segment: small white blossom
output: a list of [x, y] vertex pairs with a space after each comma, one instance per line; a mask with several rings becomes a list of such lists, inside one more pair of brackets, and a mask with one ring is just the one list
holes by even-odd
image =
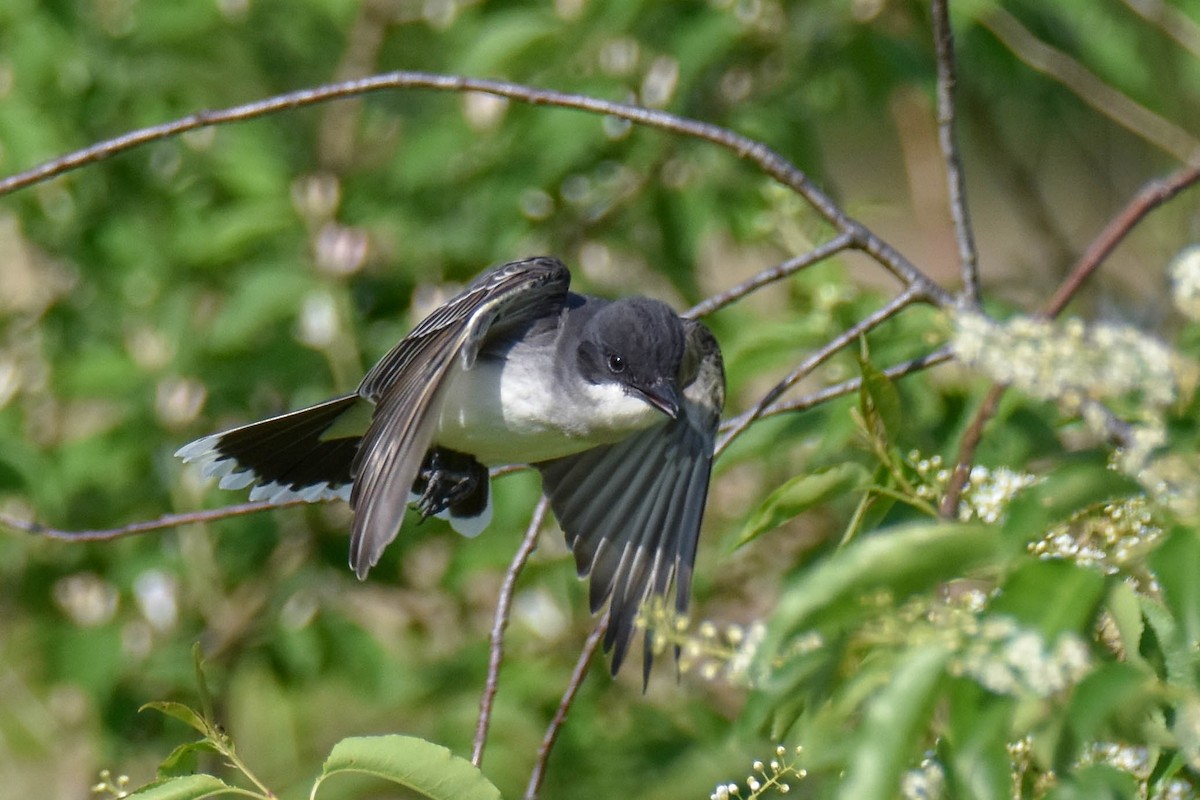
[[1178, 384], [1174, 354], [1164, 343], [1128, 326], [1105, 323], [1086, 325], [1076, 319], [1060, 323], [1032, 317], [1015, 317], [1001, 324], [975, 311], [961, 310], [953, 316], [956, 330], [952, 345], [960, 361], [1001, 383], [1011, 385], [1033, 397], [1059, 402], [1069, 414], [1080, 412], [1083, 399], [1102, 400], [1136, 394], [1146, 408], [1161, 409], [1175, 400]]
[[1193, 244], [1180, 251], [1171, 262], [1168, 269], [1172, 281], [1173, 299], [1176, 306], [1182, 313], [1194, 320], [1200, 320], [1200, 244]]

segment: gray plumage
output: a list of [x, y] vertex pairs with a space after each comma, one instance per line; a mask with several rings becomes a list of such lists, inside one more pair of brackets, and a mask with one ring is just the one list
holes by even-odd
[[[487, 271], [426, 318], [372, 368], [352, 395], [195, 441], [176, 453], [186, 461], [198, 461], [228, 489], [254, 484], [252, 495], [274, 500], [348, 497], [353, 510], [349, 563], [362, 579], [398, 533], [414, 489], [422, 512], [447, 516], [458, 530], [474, 535], [490, 516], [485, 466], [525, 462], [539, 469], [550, 504], [565, 533], [581, 577], [590, 577], [590, 605], [594, 613], [609, 603], [611, 623], [604, 640], [615, 673], [626, 656], [638, 610], [651, 597], [663, 598], [681, 614], [686, 611], [716, 432], [724, 400], [724, 378], [719, 346], [703, 324], [682, 319], [662, 302], [641, 298], [608, 301], [569, 292], [570, 272], [555, 258], [530, 258]], [[643, 665], [648, 677], [652, 640], [647, 633]]]

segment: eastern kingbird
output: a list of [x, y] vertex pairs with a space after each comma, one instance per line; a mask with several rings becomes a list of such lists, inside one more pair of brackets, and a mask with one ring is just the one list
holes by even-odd
[[[409, 501], [422, 516], [444, 515], [459, 532], [474, 537], [491, 517], [488, 466], [529, 463], [541, 473], [544, 491], [573, 551], [580, 577], [591, 577], [589, 597], [593, 614], [608, 601], [611, 621], [603, 643], [615, 675], [626, 655], [640, 607], [652, 596], [666, 600], [673, 587], [675, 611], [685, 613], [719, 419], [724, 403], [724, 372], [719, 346], [705, 325], [681, 318], [663, 302], [640, 297], [611, 301], [569, 292], [570, 271], [556, 258], [540, 257], [507, 263], [481, 275], [456, 296], [430, 314], [372, 368], [353, 394], [194, 441], [175, 453], [186, 462], [196, 462], [225, 489], [251, 488], [251, 501], [348, 499], [353, 513], [349, 563], [362, 579], [399, 532]], [[650, 674], [652, 633], [645, 634], [644, 675]]]

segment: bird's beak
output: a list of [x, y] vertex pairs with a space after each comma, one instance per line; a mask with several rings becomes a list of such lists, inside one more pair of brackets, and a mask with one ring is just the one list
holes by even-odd
[[678, 419], [680, 408], [680, 400], [678, 391], [672, 382], [662, 381], [655, 383], [648, 387], [639, 391], [646, 401], [673, 419]]

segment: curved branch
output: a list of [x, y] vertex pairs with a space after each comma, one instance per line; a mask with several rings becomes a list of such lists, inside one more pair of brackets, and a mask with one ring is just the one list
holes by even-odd
[[725, 307], [764, 286], [777, 281], [816, 264], [854, 245], [853, 237], [845, 232], [812, 250], [792, 258], [764, 271], [741, 283], [705, 300], [682, 313], [682, 317], [694, 319], [709, 315]]
[[976, 306], [980, 298], [980, 288], [977, 252], [966, 197], [965, 179], [956, 139], [956, 121], [955, 90], [957, 79], [953, 35], [949, 17], [949, 0], [931, 0], [937, 71], [937, 108], [939, 143], [945, 160], [950, 210], [957, 240], [965, 301]]
[[549, 725], [541, 745], [526, 789], [525, 800], [537, 800], [545, 772], [550, 753], [565, 722], [569, 710], [589, 668], [591, 660], [598, 648], [609, 622], [609, 613], [607, 609], [586, 641], [556, 712]]
[[[762, 419], [781, 414], [808, 410], [826, 402], [858, 392], [861, 387], [862, 379], [858, 377], [829, 386], [793, 400], [774, 403], [766, 407], [758, 418]], [[948, 347], [943, 347], [931, 353], [911, 359], [881, 370], [882, 374], [889, 379], [900, 378], [948, 361], [953, 358], [953, 351]], [[734, 428], [734, 421], [730, 420], [722, 425], [721, 432]]]
[[918, 290], [910, 287], [886, 304], [851, 327], [814, 352], [764, 395], [754, 407], [727, 421], [722, 427], [724, 434], [716, 446], [714, 457], [718, 456], [756, 420], [762, 417], [766, 411], [781, 395], [843, 348], [920, 299]]
[[1069, 55], [1039, 39], [1012, 14], [997, 4], [978, 20], [1006, 47], [1031, 68], [1056, 80], [1099, 113], [1184, 163], [1197, 163], [1200, 159], [1200, 142], [1186, 130], [1135, 101], [1106, 82]]
[[0, 181], [0, 196], [147, 144], [201, 128], [249, 120], [286, 110], [388, 90], [418, 88], [454, 92], [476, 91], [534, 105], [559, 107], [618, 117], [641, 125], [716, 144], [757, 165], [759, 169], [802, 196], [821, 215], [841, 233], [851, 236], [855, 247], [870, 255], [906, 286], [914, 288], [922, 298], [944, 306], [953, 300], [947, 292], [906, 258], [855, 219], [848, 216], [796, 166], [764, 144], [726, 128], [658, 110], [581, 95], [534, 88], [510, 82], [414, 71], [398, 71], [296, 91], [225, 109], [199, 112], [167, 123], [136, 130], [53, 160]]
[[[1149, 181], [1120, 212], [1110, 220], [1079, 259], [1040, 314], [1048, 318], [1057, 317], [1070, 301], [1126, 236], [1151, 212], [1184, 191], [1200, 182], [1200, 165], [1193, 165], [1179, 170], [1167, 178]], [[992, 386], [968, 427], [960, 444], [953, 475], [938, 509], [943, 517], [953, 517], [972, 464], [985, 425], [995, 413], [1006, 387], [997, 384]]]
[[267, 501], [251, 502], [202, 511], [162, 515], [157, 519], [138, 522], [116, 528], [72, 531], [53, 528], [34, 521], [21, 520], [0, 512], [0, 524], [16, 530], [58, 540], [78, 542], [95, 541], [106, 541], [184, 525], [208, 522], [270, 510], [306, 504], [304, 500], [293, 500], [275, 504]]

